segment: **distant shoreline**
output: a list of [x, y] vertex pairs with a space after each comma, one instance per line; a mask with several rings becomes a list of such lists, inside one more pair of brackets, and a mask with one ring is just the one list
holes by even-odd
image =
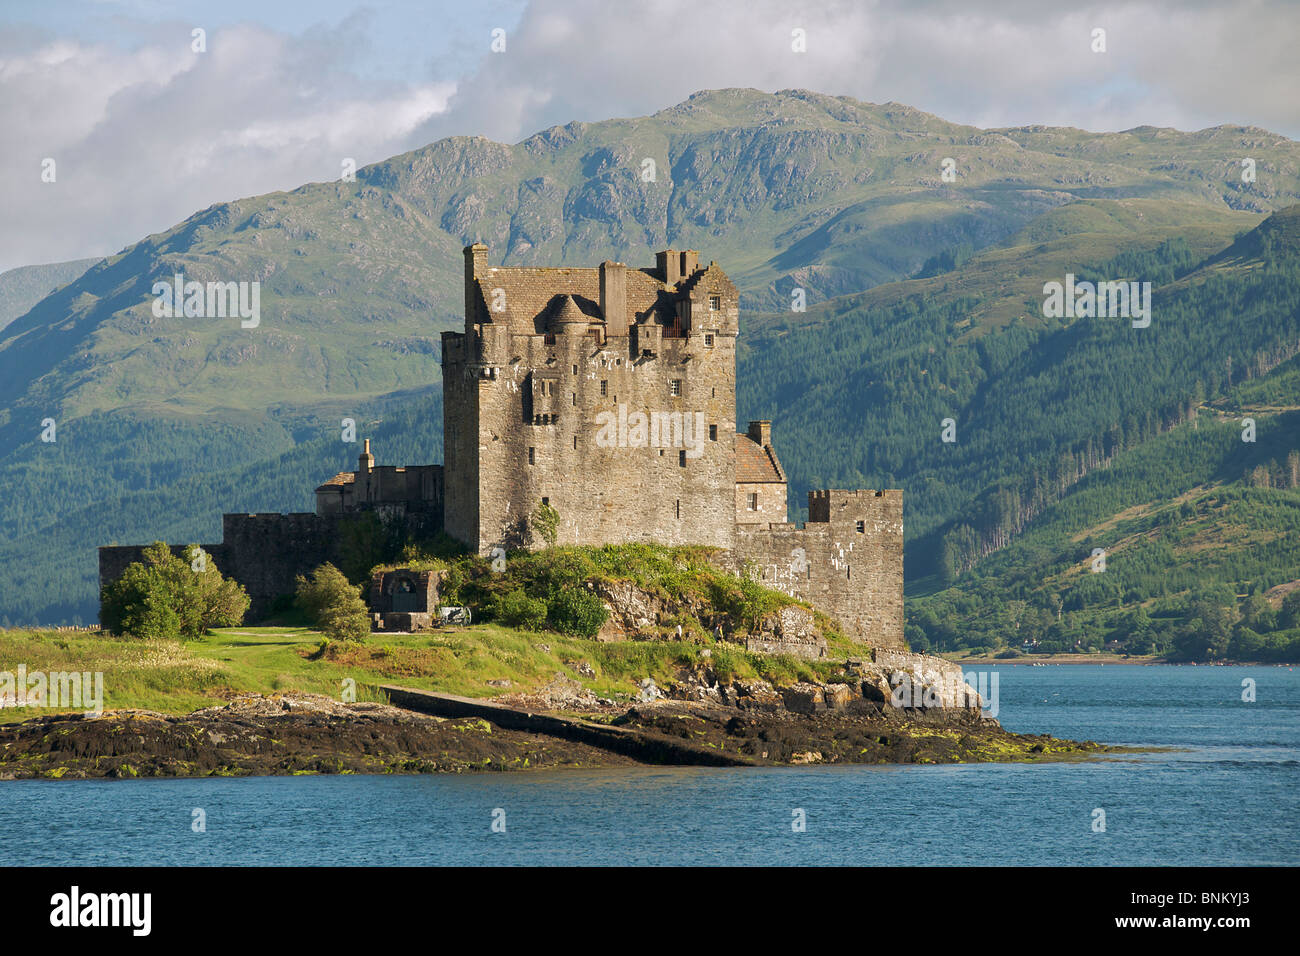
[[1275, 662], [1239, 661], [1234, 660], [1207, 662], [1171, 661], [1157, 655], [1132, 655], [1127, 657], [1113, 654], [1062, 654], [1028, 655], [1012, 658], [1003, 658], [984, 656], [962, 656], [951, 653], [943, 653], [936, 656], [953, 663], [964, 665], [969, 664], [1010, 666], [1054, 665], [1111, 665], [1205, 667], [1228, 666], [1290, 667], [1295, 665]]

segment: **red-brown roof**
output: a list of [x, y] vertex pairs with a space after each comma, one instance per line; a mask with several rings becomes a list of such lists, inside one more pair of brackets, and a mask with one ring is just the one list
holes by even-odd
[[774, 451], [771, 446], [761, 446], [745, 434], [736, 434], [736, 483], [786, 482], [786, 478]]

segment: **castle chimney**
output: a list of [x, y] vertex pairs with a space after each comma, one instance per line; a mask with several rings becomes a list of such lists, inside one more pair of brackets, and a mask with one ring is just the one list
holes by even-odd
[[694, 250], [687, 250], [680, 253], [681, 262], [680, 267], [680, 278], [684, 280], [689, 278], [698, 270], [698, 252]]
[[359, 471], [369, 474], [373, 469], [375, 462], [375, 457], [370, 451], [370, 439], [364, 439], [363, 451], [359, 458]]
[[611, 329], [622, 329], [629, 324], [627, 313], [626, 282], [626, 268], [624, 264], [606, 260], [600, 264], [599, 283], [600, 309], [606, 325]]
[[464, 248], [465, 270], [464, 274], [466, 331], [469, 331], [472, 325], [482, 322], [484, 317], [479, 316], [476, 309], [477, 295], [474, 287], [477, 278], [486, 273], [488, 247], [480, 242], [476, 242]]
[[771, 421], [761, 420], [763, 421], [750, 421], [748, 424], [748, 437], [762, 447], [766, 447], [771, 445]]
[[680, 255], [674, 250], [670, 248], [666, 250], [656, 253], [657, 270], [665, 282], [671, 287], [676, 285], [680, 279]]

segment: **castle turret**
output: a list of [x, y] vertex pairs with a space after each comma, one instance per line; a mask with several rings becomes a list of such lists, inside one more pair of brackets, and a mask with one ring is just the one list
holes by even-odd
[[551, 333], [563, 336], [582, 336], [586, 334], [592, 320], [578, 305], [572, 295], [566, 295], [552, 314], [549, 324]]

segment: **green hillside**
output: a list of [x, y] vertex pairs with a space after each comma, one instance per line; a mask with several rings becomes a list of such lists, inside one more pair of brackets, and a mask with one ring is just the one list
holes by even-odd
[[100, 261], [92, 258], [65, 262], [17, 267], [0, 273], [0, 329], [27, 312], [56, 289], [78, 278], [91, 266]]
[[[807, 487], [903, 487], [907, 493], [908, 579], [913, 594], [938, 588], [1023, 531], [1086, 473], [1177, 426], [1189, 408], [1261, 379], [1297, 345], [1294, 249], [1285, 232], [1295, 215], [1264, 217], [1300, 201], [1300, 143], [1248, 126], [1185, 132], [1144, 128], [1109, 135], [1040, 127], [991, 131], [956, 125], [898, 104], [877, 105], [801, 91], [709, 91], [653, 116], [551, 128], [514, 146], [454, 137], [358, 171], [356, 183], [333, 182], [216, 205], [101, 262], [0, 331], [0, 474], [10, 493], [0, 500], [0, 623], [93, 619], [96, 544], [214, 538], [222, 511], [310, 509], [310, 489], [356, 457], [339, 439], [341, 418], [353, 417], [384, 463], [440, 461], [439, 332], [461, 324], [461, 246], [482, 238], [495, 264], [590, 264], [607, 257], [647, 265], [656, 247], [692, 247], [724, 267], [742, 290], [739, 417], [771, 417], [797, 508]], [[1043, 319], [1042, 284], [1066, 275], [1152, 280], [1156, 319], [1143, 331], [1119, 321]], [[261, 324], [246, 330], [236, 318], [156, 318], [151, 287], [179, 272], [194, 281], [260, 281]], [[1256, 158], [1259, 181], [1239, 183], [1239, 157]], [[957, 420], [958, 442], [938, 441], [943, 418]], [[794, 288], [807, 291], [807, 312], [790, 311]], [[43, 421], [57, 422], [57, 441], [41, 442]], [[956, 182], [941, 179], [945, 157], [956, 160]], [[1286, 379], [1267, 386], [1286, 401]]]
[[[1089, 474], [1014, 540], [937, 594], [913, 598], [908, 605], [908, 640], [916, 649], [1021, 648], [1049, 652], [1110, 648], [1133, 653], [1162, 653], [1195, 661], [1226, 656], [1244, 660], [1300, 662], [1300, 407], [1283, 412], [1253, 413], [1258, 427], [1256, 444], [1244, 443], [1239, 416], [1223, 418], [1204, 408], [1194, 421], [1118, 456], [1108, 467]], [[1104, 563], [1097, 563], [1096, 550], [1104, 550]]]

